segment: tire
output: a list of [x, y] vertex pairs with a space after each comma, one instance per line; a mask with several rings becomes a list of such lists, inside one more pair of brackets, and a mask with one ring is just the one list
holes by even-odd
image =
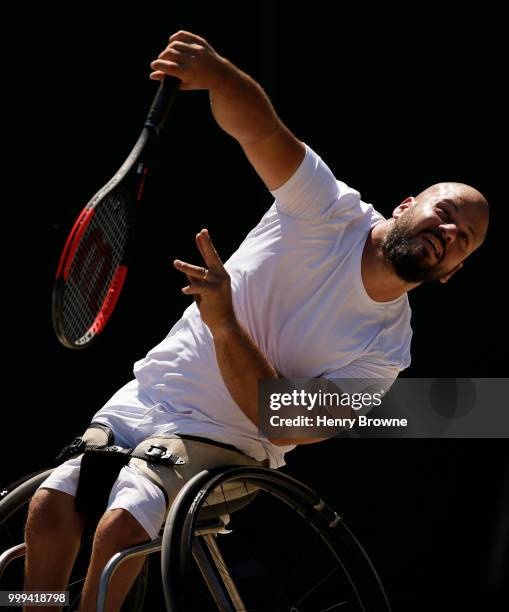
[[[226, 529], [247, 539], [238, 551], [232, 552], [231, 534], [219, 534], [214, 537], [225, 561], [240, 598], [236, 600], [226, 588], [221, 587], [228, 605], [224, 604], [226, 610], [247, 610], [316, 612], [323, 609], [341, 608], [341, 612], [390, 612], [390, 606], [379, 578], [365, 551], [342, 520], [314, 491], [288, 475], [266, 468], [231, 467], [201, 472], [186, 484], [173, 503], [165, 525], [161, 556], [164, 595], [168, 612], [184, 612], [217, 609], [218, 605], [204, 587], [202, 594], [197, 594], [197, 569], [192, 553], [204, 538], [196, 532], [200, 530], [200, 519], [213, 491], [216, 499], [218, 492], [233, 487], [245, 487], [248, 502], [242, 510], [232, 512]], [[225, 574], [224, 567], [218, 568], [209, 553], [208, 559], [220, 583]], [[262, 556], [263, 560], [246, 562], [243, 556], [247, 551]], [[325, 578], [320, 575], [318, 565], [323, 563], [327, 574]], [[278, 573], [290, 572], [292, 579], [278, 577]], [[270, 538], [268, 549], [261, 541], [266, 535]], [[310, 550], [314, 560], [304, 562]], [[299, 564], [301, 574], [293, 573]], [[273, 578], [274, 585], [267, 584]]]
[[[24, 529], [29, 502], [40, 484], [49, 476], [53, 468], [31, 473], [0, 489], [0, 553], [11, 547], [24, 541]], [[72, 573], [68, 589], [70, 593], [70, 607], [65, 609], [74, 610], [78, 607], [91, 549], [91, 539], [84, 539], [80, 552]], [[142, 612], [148, 583], [149, 563], [147, 558], [141, 571], [128, 594], [120, 612]], [[21, 590], [23, 583], [23, 559], [19, 558], [12, 561], [5, 571], [4, 576], [0, 578], [0, 590]]]

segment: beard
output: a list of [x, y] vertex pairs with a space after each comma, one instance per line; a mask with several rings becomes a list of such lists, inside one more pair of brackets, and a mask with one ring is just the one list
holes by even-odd
[[387, 233], [381, 245], [385, 260], [391, 264], [398, 277], [407, 283], [415, 283], [430, 282], [438, 279], [443, 273], [439, 266], [440, 260], [434, 264], [427, 262], [427, 251], [414, 234], [414, 220], [415, 214], [414, 209], [410, 208], [397, 219]]

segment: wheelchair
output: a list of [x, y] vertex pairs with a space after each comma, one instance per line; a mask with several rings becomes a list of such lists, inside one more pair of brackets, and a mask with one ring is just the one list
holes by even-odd
[[[241, 610], [303, 612], [338, 610], [342, 612], [390, 612], [390, 606], [379, 577], [366, 553], [341, 518], [313, 490], [289, 475], [271, 468], [231, 465], [199, 472], [186, 483], [173, 502], [158, 538], [150, 542], [121, 551], [112, 557], [103, 570], [98, 591], [97, 612], [105, 610], [108, 586], [115, 571], [126, 559], [146, 555], [145, 564], [122, 607], [122, 612], [165, 609], [171, 612], [197, 612], [208, 610], [232, 612]], [[23, 531], [28, 503], [38, 487], [54, 468], [31, 474], [0, 490], [0, 590], [21, 590], [23, 582]], [[77, 611], [91, 543], [84, 541], [68, 585], [70, 600], [64, 610]], [[145, 605], [148, 594], [153, 595], [152, 580], [160, 595]], [[160, 552], [160, 569], [154, 563], [156, 552]]]

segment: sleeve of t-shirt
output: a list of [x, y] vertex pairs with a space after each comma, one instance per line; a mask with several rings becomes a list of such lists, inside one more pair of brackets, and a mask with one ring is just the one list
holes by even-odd
[[290, 216], [305, 219], [313, 219], [326, 218], [338, 215], [360, 205], [360, 193], [354, 189], [347, 186], [344, 182], [337, 180], [331, 170], [316, 153], [307, 143], [305, 157], [296, 171], [282, 186], [271, 192], [275, 199], [276, 206], [279, 211]]
[[334, 380], [336, 385], [340, 388], [342, 392], [350, 394], [355, 393], [361, 393], [376, 387], [376, 389], [385, 393], [389, 390], [399, 374], [405, 368], [395, 365], [366, 360], [361, 358], [356, 360], [350, 364], [330, 373], [324, 374], [323, 378]]

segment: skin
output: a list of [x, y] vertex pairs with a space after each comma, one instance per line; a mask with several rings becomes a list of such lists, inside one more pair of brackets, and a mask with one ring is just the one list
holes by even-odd
[[[408, 197], [394, 210], [391, 218], [376, 225], [372, 230], [366, 242], [362, 263], [362, 277], [368, 294], [376, 301], [388, 301], [396, 298], [425, 282], [438, 281], [445, 284], [458, 271], [463, 268], [465, 260], [483, 244], [487, 231], [489, 216], [488, 203], [482, 194], [472, 187], [461, 183], [444, 182], [431, 186], [415, 197]], [[407, 239], [404, 250], [412, 264], [413, 274], [400, 274], [387, 251], [387, 244], [393, 235], [399, 232]]]
[[[437, 280], [445, 284], [463, 266], [464, 260], [481, 245], [486, 235], [489, 215], [487, 201], [478, 190], [462, 183], [444, 182], [432, 186], [413, 197], [408, 197], [394, 210], [391, 218], [378, 224], [369, 235], [364, 248], [362, 263], [362, 276], [367, 293], [376, 301], [390, 301], [426, 282]], [[276, 189], [291, 176], [302, 159], [304, 148], [288, 131], [278, 118], [268, 98], [256, 90], [259, 86], [217, 53], [205, 39], [186, 31], [180, 31], [170, 36], [168, 45], [151, 64], [151, 79], [160, 80], [167, 74], [181, 79], [180, 90], [208, 90], [214, 117], [221, 127], [241, 144], [248, 158], [269, 189]], [[221, 299], [229, 301], [232, 296], [225, 290], [224, 271], [213, 261], [213, 270], [205, 282], [200, 283], [203, 270], [188, 274], [191, 288], [197, 302], [200, 295], [205, 298], [200, 311], [213, 326], [231, 328], [234, 314], [230, 303], [220, 304]], [[406, 262], [403, 267], [393, 260], [399, 237], [399, 256]], [[201, 253], [205, 243], [198, 236], [197, 243]], [[218, 299], [212, 299], [209, 291], [218, 291]], [[211, 243], [207, 233], [205, 240]], [[217, 307], [217, 315], [211, 312]]]
[[[441, 183], [431, 187], [414, 197], [408, 197], [394, 210], [391, 218], [376, 225], [366, 239], [362, 261], [362, 277], [367, 293], [375, 300], [381, 302], [391, 300], [427, 281], [447, 282], [463, 265], [464, 261], [482, 244], [488, 226], [488, 206], [484, 197], [474, 188], [458, 183]], [[220, 127], [238, 141], [251, 164], [269, 189], [274, 190], [286, 182], [298, 168], [305, 154], [305, 146], [279, 120], [267, 96], [256, 82], [216, 52], [205, 39], [189, 32], [180, 31], [169, 37], [169, 44], [151, 64], [150, 79], [161, 80], [166, 74], [180, 79], [182, 90], [208, 90], [213, 114]], [[224, 382], [235, 402], [254, 424], [258, 425], [258, 380], [278, 377], [279, 373], [268, 361], [236, 318], [233, 306], [230, 278], [205, 228], [195, 238], [202, 261], [197, 264], [175, 260], [173, 266], [187, 277], [188, 283], [182, 290], [185, 295], [193, 295], [203, 321], [212, 334], [218, 366]], [[40, 490], [31, 504], [27, 526], [28, 562], [25, 589], [59, 589], [66, 584], [78, 548], [83, 526], [69, 495], [53, 491]], [[149, 535], [128, 512], [118, 509], [105, 513], [96, 530], [93, 553], [86, 580], [82, 610], [94, 610], [99, 575], [107, 560], [117, 551], [147, 540]], [[142, 564], [142, 560], [124, 563], [115, 576], [108, 601], [108, 612], [117, 612]], [[321, 438], [270, 439], [274, 445], [317, 443]]]
[[231, 292], [230, 278], [211, 240], [207, 229], [203, 229], [196, 236], [196, 244], [206, 266], [200, 266], [178, 260], [173, 262], [175, 268], [185, 274], [190, 283], [181, 289], [185, 295], [193, 295], [200, 312], [203, 322], [214, 332], [226, 329], [235, 323], [236, 319], [233, 307]]
[[[489, 216], [488, 203], [482, 194], [470, 186], [459, 183], [440, 183], [423, 191], [416, 197], [408, 197], [394, 210], [391, 218], [380, 223], [372, 229], [365, 244], [362, 263], [363, 282], [370, 297], [380, 302], [392, 300], [425, 282], [437, 280], [445, 284], [456, 272], [462, 268], [467, 257], [480, 247], [486, 236]], [[173, 261], [175, 268], [187, 275], [189, 283], [181, 292], [194, 296], [204, 322], [214, 331], [231, 326], [235, 321], [228, 275], [206, 229], [196, 235], [196, 243], [206, 266], [199, 266], [177, 260]], [[427, 276], [425, 280], [413, 282], [401, 277], [384, 252], [384, 246], [395, 228], [402, 228], [404, 234], [409, 240], [407, 250], [414, 260], [416, 269]]]
[[[488, 205], [483, 195], [472, 187], [459, 183], [439, 183], [412, 197], [406, 198], [393, 212], [392, 217], [375, 226], [366, 239], [362, 260], [362, 277], [367, 293], [373, 300], [381, 302], [393, 300], [423, 283], [438, 280], [444, 284], [463, 266], [465, 259], [483, 243], [488, 223]], [[166, 74], [180, 79], [182, 90], [208, 90], [213, 114], [220, 127], [238, 141], [247, 157], [269, 190], [277, 189], [291, 177], [302, 161], [306, 147], [281, 122], [267, 96], [256, 82], [216, 52], [204, 38], [186, 31], [180, 31], [169, 37], [169, 44], [151, 64], [150, 79], [161, 80]], [[231, 297], [230, 280], [207, 231], [203, 229], [195, 239], [202, 258], [201, 264], [175, 260], [174, 267], [186, 275], [189, 283], [182, 291], [194, 297], [204, 323], [209, 327], [214, 340], [218, 365], [225, 384], [242, 411], [257, 425], [257, 379], [277, 377], [278, 373], [259, 350], [236, 319]], [[318, 439], [271, 440], [274, 444], [311, 443]]]

